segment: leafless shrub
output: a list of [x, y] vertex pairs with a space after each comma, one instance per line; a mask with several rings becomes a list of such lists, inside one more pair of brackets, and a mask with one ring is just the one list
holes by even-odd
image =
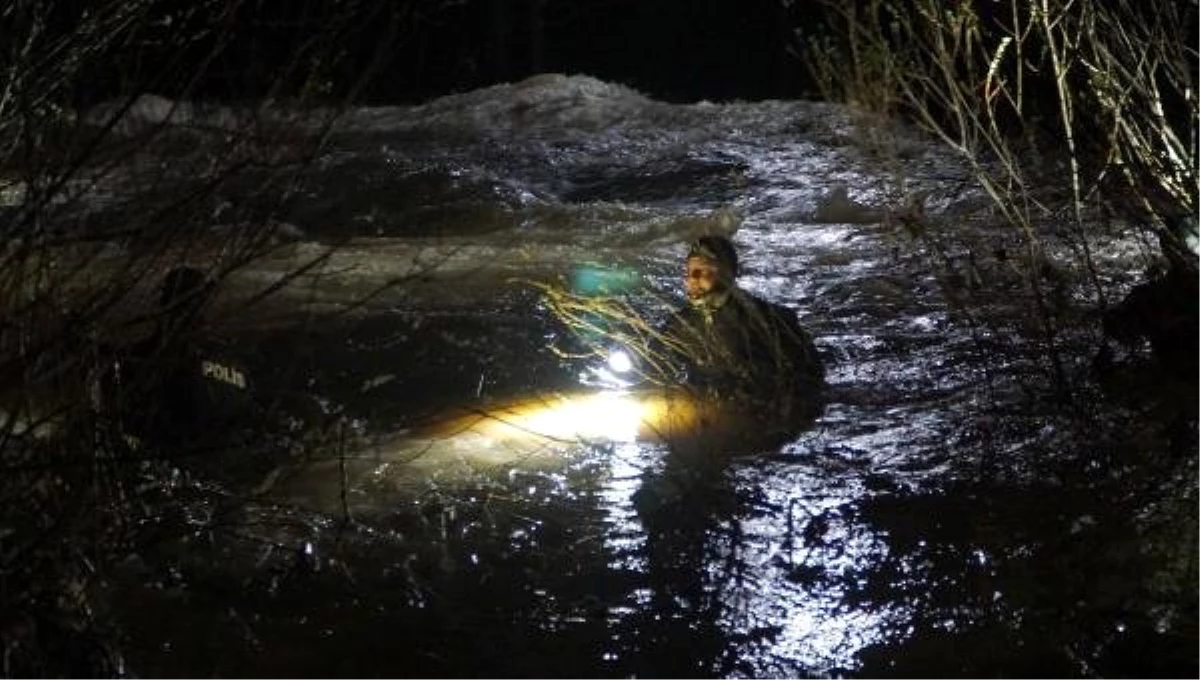
[[[825, 0], [820, 4], [830, 18], [830, 32], [809, 41], [801, 50], [829, 99], [848, 102], [864, 116], [864, 128], [887, 141], [872, 122], [900, 115], [913, 121], [958, 152], [1004, 223], [1014, 228], [1022, 247], [1004, 254], [1007, 266], [1021, 270], [1057, 382], [1065, 380], [1057, 339], [1060, 295], [1047, 243], [1067, 241], [1101, 310], [1110, 304], [1088, 241], [1111, 216], [1123, 217], [1161, 244], [1162, 255], [1195, 277], [1197, 257], [1187, 242], [1197, 212], [1196, 51], [1182, 36], [1194, 34], [1197, 17], [1196, 3], [1105, 3], [1010, 0], [1001, 3], [871, 0], [860, 2]], [[898, 223], [935, 251], [944, 251], [945, 230], [928, 229], [930, 218], [902, 211]], [[893, 173], [899, 193], [903, 194], [904, 175]]]
[[[119, 655], [103, 642], [103, 624], [89, 596], [92, 581], [108, 566], [163, 536], [161, 530], [186, 530], [168, 518], [189, 500], [175, 477], [151, 455], [131, 445], [97, 402], [97, 384], [111, 366], [114, 348], [125, 346], [162, 322], [164, 311], [155, 302], [164, 272], [179, 266], [197, 267], [220, 287], [230, 275], [251, 265], [288, 238], [282, 214], [343, 106], [373, 74], [378, 58], [356, 77], [345, 78], [344, 39], [364, 21], [376, 21], [393, 37], [411, 10], [403, 3], [381, 16], [365, 16], [342, 4], [292, 3], [291, 23], [270, 29], [298, 42], [274, 53], [267, 71], [235, 88], [228, 64], [243, 61], [245, 31], [269, 29], [259, 3], [212, 1], [179, 4], [158, 0], [77, 2], [9, 2], [0, 7], [0, 359], [0, 608], [0, 672], [6, 675], [123, 674]], [[236, 301], [243, 313], [254, 313], [254, 303], [320, 263], [328, 251]], [[173, 336], [193, 333], [213, 319], [203, 308], [168, 330]], [[214, 80], [222, 82], [228, 102], [219, 105], [208, 101]]]

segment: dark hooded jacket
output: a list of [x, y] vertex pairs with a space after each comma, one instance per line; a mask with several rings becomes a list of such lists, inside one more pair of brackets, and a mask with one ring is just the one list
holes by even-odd
[[769, 405], [775, 410], [791, 411], [798, 407], [816, 407], [824, 380], [825, 370], [810, 335], [801, 327], [794, 312], [789, 308], [766, 301], [735, 287], [715, 309], [691, 303], [674, 313], [663, 329], [662, 338], [666, 359], [686, 385], [718, 398], [737, 400], [752, 408]]
[[264, 416], [250, 371], [228, 344], [199, 332], [197, 318], [212, 292], [212, 284], [197, 270], [182, 267], [169, 273], [164, 282], [157, 326], [147, 338], [115, 351], [106, 371], [98, 377], [97, 410], [117, 427], [127, 442], [138, 448], [148, 447], [168, 456], [225, 449], [251, 441]]

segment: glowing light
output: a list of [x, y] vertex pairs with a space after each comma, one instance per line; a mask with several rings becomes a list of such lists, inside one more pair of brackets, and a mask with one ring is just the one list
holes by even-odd
[[619, 350], [615, 350], [608, 356], [608, 365], [611, 370], [617, 373], [621, 374], [629, 372], [633, 367], [633, 363], [631, 358], [625, 351]]
[[590, 393], [560, 393], [499, 404], [470, 414], [441, 421], [416, 435], [424, 439], [457, 439], [468, 432], [490, 441], [520, 448], [545, 445], [547, 440], [570, 442], [629, 442], [649, 440], [660, 441], [669, 435], [695, 431], [701, 422], [714, 423], [714, 416], [685, 395], [617, 390], [604, 390]]
[[644, 409], [638, 401], [626, 393], [616, 392], [602, 392], [597, 394], [570, 398], [564, 397], [540, 410], [533, 410], [506, 422], [508, 426], [518, 428], [530, 434], [553, 439], [596, 441], [635, 441], [644, 415]]
[[548, 460], [575, 444], [666, 442], [677, 448], [688, 446], [721, 447], [726, 442], [741, 442], [747, 437], [746, 429], [720, 411], [717, 406], [696, 400], [683, 392], [604, 390], [585, 393], [558, 393], [494, 404], [469, 413], [438, 420], [408, 433], [390, 448], [411, 464], [437, 467], [441, 462], [499, 464], [515, 461]]

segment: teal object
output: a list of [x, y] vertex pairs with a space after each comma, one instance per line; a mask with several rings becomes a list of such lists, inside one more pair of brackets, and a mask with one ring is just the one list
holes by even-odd
[[640, 285], [640, 274], [635, 270], [628, 268], [616, 268], [597, 265], [581, 265], [575, 269], [572, 275], [572, 292], [578, 295], [591, 297], [592, 296], [611, 295], [628, 292]]
[[[622, 268], [591, 264], [577, 266], [572, 272], [571, 281], [572, 294], [584, 297], [595, 297], [612, 296], [633, 291], [641, 284], [641, 274], [632, 268]], [[609, 343], [609, 334], [613, 331], [609, 327], [609, 320], [601, 315], [584, 312], [581, 316], [586, 322], [582, 328], [575, 328], [575, 332], [590, 346], [602, 346]]]

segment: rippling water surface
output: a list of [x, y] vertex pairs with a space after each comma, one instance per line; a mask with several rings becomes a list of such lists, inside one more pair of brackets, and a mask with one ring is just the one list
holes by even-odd
[[[1127, 405], [1107, 402], [1085, 380], [1093, 294], [1069, 257], [1057, 262], [1057, 290], [1073, 318], [1057, 341], [1082, 406], [1056, 397], [1022, 278], [997, 253], [1018, 248], [1017, 235], [998, 224], [952, 154], [906, 130], [888, 132], [880, 155], [843, 110], [807, 102], [667, 105], [589, 78], [548, 76], [410, 107], [355, 110], [342, 117], [287, 215], [302, 237], [236, 277], [247, 284], [266, 279], [338, 242], [325, 267], [282, 293], [282, 305], [334, 312], [389, 281], [402, 280], [353, 314], [311, 326], [242, 327], [265, 366], [343, 410], [349, 444], [279, 470], [267, 492], [245, 504], [214, 498], [197, 503], [214, 521], [130, 571], [118, 590], [134, 667], [144, 674], [605, 676], [1060, 675], [1195, 673], [1196, 599], [1177, 584], [1196, 580], [1194, 467], [1168, 461], [1166, 436]], [[829, 365], [829, 403], [821, 416], [778, 441], [713, 438], [708, 456], [688, 457], [661, 438], [635, 436], [641, 407], [595, 401], [603, 389], [579, 380], [594, 365], [550, 352], [569, 335], [529, 284], [573, 280], [589, 267], [624, 272], [625, 294], [640, 313], [655, 319], [680, 300], [675, 278], [687, 239], [712, 230], [732, 234], [743, 255], [742, 286], [797, 310]], [[1133, 282], [1142, 248], [1117, 232], [1093, 242], [1103, 283], [1114, 296]], [[945, 250], [933, 252], [886, 215], [917, 197]], [[1070, 252], [1065, 238], [1047, 251]]]

